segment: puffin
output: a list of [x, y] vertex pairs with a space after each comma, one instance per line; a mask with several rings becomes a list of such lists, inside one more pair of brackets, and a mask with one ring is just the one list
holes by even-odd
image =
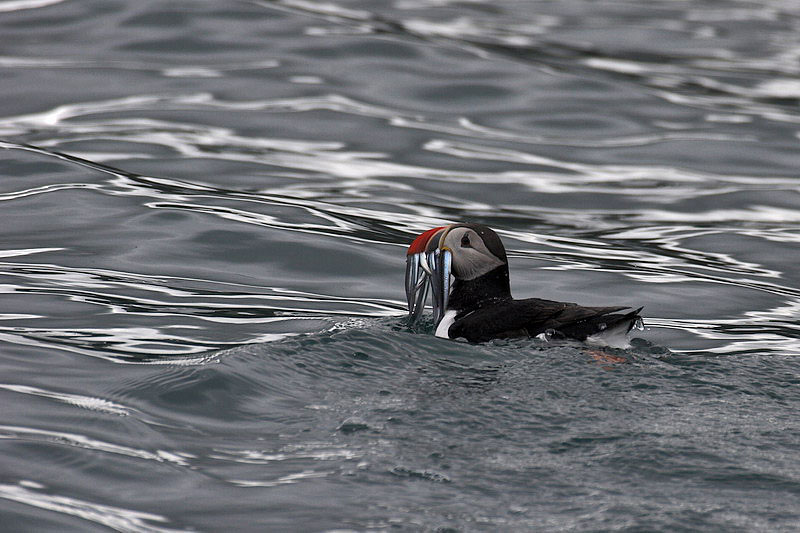
[[428, 291], [430, 287], [436, 336], [449, 339], [464, 339], [471, 343], [479, 343], [501, 338], [534, 337], [548, 339], [572, 339], [602, 346], [628, 348], [628, 334], [633, 328], [642, 329], [641, 307], [619, 306], [588, 307], [576, 304], [536, 298], [516, 299], [511, 296], [508, 262], [505, 249], [498, 235], [487, 226], [475, 223], [457, 223], [428, 230], [416, 237], [407, 250], [405, 285], [410, 323], [415, 324], [422, 315]]

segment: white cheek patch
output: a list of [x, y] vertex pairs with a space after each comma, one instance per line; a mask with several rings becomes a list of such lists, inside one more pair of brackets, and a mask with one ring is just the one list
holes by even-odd
[[462, 279], [469, 280], [473, 279], [492, 270], [503, 263], [487, 251], [486, 254], [475, 248], [461, 248], [458, 254], [453, 254], [453, 260], [454, 268]]
[[[481, 238], [472, 230], [459, 228], [450, 232], [447, 236], [445, 244], [452, 250], [452, 271], [459, 279], [470, 280], [485, 274], [503, 264], [503, 261], [490, 252]], [[462, 247], [460, 243], [465, 235], [469, 237], [470, 247]]]

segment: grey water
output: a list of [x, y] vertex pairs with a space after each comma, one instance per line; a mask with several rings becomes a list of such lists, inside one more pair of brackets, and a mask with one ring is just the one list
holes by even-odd
[[[0, 531], [198, 531], [796, 531], [800, 525], [800, 6], [795, 0], [586, 0], [188, 1], [0, 0]], [[587, 304], [644, 306], [645, 326], [628, 350], [600, 351], [578, 343], [514, 340], [473, 345], [436, 339], [429, 319], [413, 329], [405, 322], [404, 249], [423, 230], [462, 220], [493, 226], [509, 249], [513, 293]]]

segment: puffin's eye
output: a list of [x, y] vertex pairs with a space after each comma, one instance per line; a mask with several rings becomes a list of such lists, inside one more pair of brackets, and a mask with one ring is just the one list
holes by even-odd
[[468, 234], [466, 234], [462, 237], [461, 242], [461, 247], [471, 247], [470, 239]]

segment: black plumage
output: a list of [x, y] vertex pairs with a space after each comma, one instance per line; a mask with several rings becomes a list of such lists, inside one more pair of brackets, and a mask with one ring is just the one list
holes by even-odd
[[[446, 332], [449, 338], [463, 338], [471, 342], [482, 342], [497, 338], [528, 336], [533, 337], [545, 332], [554, 337], [570, 338], [583, 341], [592, 336], [606, 331], [619, 330], [624, 334], [630, 331], [638, 319], [641, 308], [633, 310], [629, 307], [619, 306], [585, 307], [574, 303], [561, 302], [535, 298], [515, 299], [511, 296], [508, 265], [505, 250], [498, 236], [486, 226], [475, 224], [461, 224], [452, 227], [469, 228], [479, 235], [487, 249], [501, 264], [489, 271], [472, 279], [461, 279], [457, 270], [457, 259], [458, 249], [453, 249], [454, 281], [450, 295], [448, 309], [456, 311], [455, 320]], [[459, 246], [472, 248], [474, 244], [463, 238]]]
[[449, 328], [448, 333], [449, 338], [464, 338], [470, 342], [482, 342], [497, 338], [528, 336], [534, 337], [545, 332], [556, 338], [571, 338], [584, 341], [591, 336], [624, 324], [626, 333], [633, 327], [641, 308], [625, 313], [616, 313], [629, 308], [623, 307], [586, 307], [571, 303], [553, 301], [535, 298], [516, 300], [511, 298], [491, 301], [475, 308], [459, 310], [454, 322]]

